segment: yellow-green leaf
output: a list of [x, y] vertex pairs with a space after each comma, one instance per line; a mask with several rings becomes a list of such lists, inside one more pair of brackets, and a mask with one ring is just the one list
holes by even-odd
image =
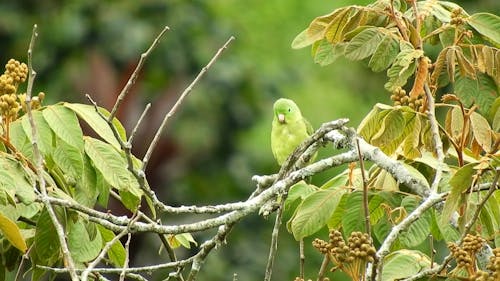
[[[103, 119], [96, 110], [94, 106], [84, 104], [72, 103], [64, 103], [65, 107], [70, 109], [74, 112], [83, 120], [101, 137], [107, 142], [111, 144], [120, 150], [120, 146], [114, 135], [112, 130], [106, 120]], [[126, 135], [125, 130], [123, 126], [118, 120], [119, 119], [114, 118], [113, 123], [119, 135], [122, 140], [126, 140]], [[99, 112], [107, 118], [110, 114], [106, 109], [98, 107]]]
[[474, 138], [485, 152], [490, 152], [491, 148], [492, 138], [492, 131], [489, 125], [487, 120], [481, 115], [475, 112], [473, 112], [470, 117], [471, 125], [472, 130]]
[[345, 51], [345, 55], [348, 59], [353, 60], [361, 60], [368, 57], [374, 53], [378, 44], [379, 44], [383, 37], [383, 34], [376, 28], [372, 27], [364, 30], [355, 36], [349, 43], [346, 47]]
[[61, 139], [67, 143], [83, 151], [83, 135], [77, 118], [75, 113], [61, 105], [55, 105], [53, 106], [48, 106], [43, 112], [43, 116], [55, 134]]
[[381, 148], [389, 144], [396, 139], [402, 134], [405, 127], [405, 120], [403, 114], [400, 110], [396, 109], [388, 113], [383, 120], [379, 130], [373, 137], [371, 141], [373, 145], [381, 147]]
[[2, 234], [14, 247], [18, 249], [22, 252], [25, 253], [27, 249], [27, 246], [25, 241], [21, 233], [19, 228], [16, 223], [11, 220], [6, 216], [4, 216], [1, 212], [0, 215], [0, 230]]
[[494, 41], [497, 45], [500, 44], [500, 17], [496, 15], [488, 13], [477, 13], [470, 16], [467, 21], [474, 29], [484, 36]]
[[296, 241], [313, 234], [325, 226], [340, 201], [345, 190], [341, 188], [335, 189], [319, 190], [306, 197], [305, 199], [299, 206], [291, 223], [291, 229]]

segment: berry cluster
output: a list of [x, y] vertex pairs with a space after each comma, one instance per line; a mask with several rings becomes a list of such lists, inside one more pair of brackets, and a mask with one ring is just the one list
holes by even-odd
[[[485, 271], [477, 269], [476, 263], [481, 264], [480, 260], [476, 260], [481, 256], [481, 252], [484, 251], [485, 247], [489, 248], [484, 239], [478, 235], [467, 234], [463, 241], [461, 247], [454, 243], [449, 243], [448, 246], [454, 259], [456, 260], [457, 266], [457, 271], [464, 268], [467, 272], [469, 277], [461, 277], [461, 279], [466, 280], [489, 281], [493, 281], [500, 280], [500, 248], [496, 248], [489, 252], [488, 257], [490, 255], [488, 264], [486, 267]], [[480, 266], [478, 267], [484, 269], [484, 268]]]
[[454, 243], [448, 243], [448, 247], [450, 250], [453, 257], [456, 261], [458, 269], [459, 268], [465, 268], [467, 269], [472, 267], [473, 265], [473, 259], [469, 253], [461, 247]]
[[25, 64], [13, 59], [10, 59], [5, 66], [5, 70], [4, 74], [0, 75], [0, 114], [7, 122], [10, 120], [15, 119], [20, 108], [20, 104], [18, 103], [16, 94], [19, 84], [25, 81], [27, 77], [28, 71], [26, 64]]
[[[5, 66], [5, 71], [0, 77], [0, 109], [1, 123], [5, 124], [6, 132], [8, 132], [8, 124], [16, 119], [18, 115], [18, 113], [21, 109], [26, 113], [26, 94], [18, 94], [18, 88], [20, 84], [26, 81], [28, 73], [28, 69], [27, 65], [14, 59], [10, 59]], [[40, 107], [45, 96], [46, 95], [42, 92], [37, 95], [32, 97], [30, 102], [31, 108], [36, 109]]]
[[463, 25], [466, 22], [464, 17], [462, 14], [462, 13], [461, 9], [455, 9], [451, 11], [451, 17], [450, 24], [457, 26]]
[[422, 95], [420, 95], [417, 97], [412, 97], [408, 96], [405, 90], [400, 87], [397, 87], [393, 92], [390, 97], [393, 102], [394, 105], [397, 106], [401, 105], [402, 106], [408, 106], [416, 111], [420, 111], [424, 102]]
[[493, 254], [490, 258], [489, 265], [488, 263], [487, 269], [491, 271], [492, 273], [491, 275], [492, 279], [490, 280], [499, 280], [500, 278], [500, 248], [496, 248], [494, 249], [493, 250]]
[[368, 234], [360, 232], [352, 232], [348, 238], [346, 243], [340, 231], [336, 230], [331, 230], [329, 234], [329, 242], [316, 238], [311, 244], [323, 254], [328, 255], [331, 261], [341, 270], [352, 277], [363, 275], [368, 262], [373, 262], [376, 251], [371, 242], [371, 238]]

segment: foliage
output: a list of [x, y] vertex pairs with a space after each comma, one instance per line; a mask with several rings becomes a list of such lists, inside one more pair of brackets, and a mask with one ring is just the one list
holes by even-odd
[[[414, 279], [438, 273], [444, 277], [491, 278], [499, 272], [493, 257], [498, 256], [500, 203], [497, 189], [500, 111], [498, 94], [499, 66], [499, 17], [487, 13], [467, 14], [458, 4], [442, 1], [395, 1], [379, 0], [368, 6], [347, 6], [315, 19], [308, 28], [297, 36], [291, 46], [298, 48], [312, 45], [313, 61], [326, 66], [342, 56], [349, 60], [362, 61], [374, 72], [387, 71], [386, 90], [390, 92], [394, 105], [377, 104], [361, 123], [356, 132], [346, 127], [343, 119], [324, 124], [296, 149], [276, 175], [253, 177], [258, 186], [246, 201], [210, 206], [169, 206], [160, 201], [144, 176], [151, 151], [141, 160], [131, 154], [133, 131], [128, 135], [115, 114], [123, 97], [119, 96], [111, 112], [91, 101], [92, 105], [63, 102], [44, 106], [44, 92], [32, 97], [32, 80], [28, 80], [27, 93], [19, 93], [19, 84], [34, 76], [31, 67], [11, 59], [0, 79], [1, 144], [0, 149], [0, 227], [2, 243], [0, 277], [11, 271], [24, 272], [23, 264], [28, 257], [32, 280], [39, 280], [46, 274], [69, 273], [72, 280], [102, 278], [106, 274], [117, 274], [142, 280], [138, 273], [168, 269], [170, 277], [183, 280], [184, 269], [191, 265], [188, 280], [194, 280], [210, 251], [225, 243], [230, 230], [243, 218], [257, 211], [265, 215], [278, 211], [265, 280], [270, 280], [282, 210], [289, 216], [287, 228], [300, 243], [327, 227], [330, 241], [315, 239], [315, 246], [325, 257], [318, 276], [319, 281], [328, 275], [326, 268], [330, 261], [356, 281], [374, 277], [381, 280]], [[170, 261], [150, 266], [128, 268], [129, 238], [138, 233], [151, 233], [158, 237]], [[295, 165], [303, 158], [310, 159], [318, 147], [329, 142], [346, 151], [303, 167]], [[302, 179], [348, 162], [349, 168], [320, 186], [304, 183]], [[421, 247], [428, 241], [440, 245], [448, 244], [451, 254], [443, 261], [437, 261]], [[174, 107], [165, 117], [164, 124], [196, 83], [225, 48], [225, 44], [185, 91]], [[108, 206], [111, 200], [117, 201], [129, 211], [130, 217], [99, 210]], [[175, 223], [178, 214], [194, 214], [202, 217], [194, 223]], [[210, 239], [198, 245], [190, 233], [212, 230]], [[193, 247], [191, 257], [178, 259], [174, 249]], [[442, 270], [453, 258], [458, 265], [446, 274]], [[135, 71], [122, 92], [127, 94], [136, 77]], [[444, 121], [437, 123], [435, 108], [443, 111]], [[94, 131], [92, 137], [83, 133], [83, 123]], [[110, 269], [95, 268], [99, 263], [110, 265]], [[168, 225], [162, 222], [158, 215], [168, 217]], [[441, 50], [434, 59], [429, 50]], [[434, 103], [441, 94], [442, 103]], [[305, 279], [302, 268], [299, 279]]]
[[[500, 208], [497, 191], [485, 202], [480, 201], [488, 192], [480, 186], [495, 185], [498, 178], [500, 141], [499, 124], [500, 42], [500, 17], [487, 13], [478, 13], [470, 15], [457, 4], [445, 1], [388, 1], [380, 0], [366, 6], [353, 5], [339, 8], [328, 14], [315, 18], [306, 29], [295, 38], [291, 47], [300, 48], [312, 45], [312, 59], [321, 66], [333, 63], [341, 56], [354, 61], [363, 61], [374, 72], [387, 71], [386, 89], [391, 95], [394, 105], [377, 104], [359, 125], [357, 132], [369, 143], [380, 148], [384, 153], [399, 160], [417, 178], [423, 181], [432, 192], [449, 194], [443, 206], [420, 213], [418, 219], [396, 238], [390, 255], [385, 256], [382, 280], [409, 278], [430, 266], [430, 261], [422, 268], [401, 272], [390, 273], [394, 263], [397, 268], [409, 268], [433, 257], [414, 251], [432, 235], [436, 243], [462, 241], [459, 237], [471, 231], [486, 239], [480, 244], [500, 247], [498, 216]], [[342, 229], [345, 238], [355, 231], [371, 231], [363, 221], [367, 219], [361, 210], [367, 207], [374, 244], [383, 244], [387, 239], [391, 229], [399, 224], [429, 196], [399, 182], [375, 163], [368, 171], [352, 167], [343, 176], [332, 179], [336, 184], [302, 189], [301, 201], [289, 222], [290, 230], [297, 240], [315, 233], [324, 227]], [[445, 120], [438, 124], [439, 134], [432, 129], [434, 101], [440, 93], [448, 93], [441, 96], [442, 102], [434, 106], [445, 114]], [[368, 187], [368, 197], [364, 207], [360, 189]], [[473, 264], [465, 276], [473, 277], [479, 269]], [[438, 185], [430, 180], [441, 172], [445, 172]], [[430, 59], [436, 47], [441, 48], [436, 58]], [[482, 213], [479, 218], [472, 219], [479, 209]], [[360, 177], [363, 173], [368, 173], [365, 183]], [[360, 277], [349, 274], [355, 280], [365, 280]], [[439, 158], [440, 149], [445, 159]], [[341, 271], [343, 265], [336, 263]], [[455, 276], [453, 271], [448, 276]]]

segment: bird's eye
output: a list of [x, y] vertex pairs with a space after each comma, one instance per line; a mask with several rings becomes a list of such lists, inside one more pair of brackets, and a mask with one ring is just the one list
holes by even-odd
[[288, 108], [288, 112], [291, 112], [291, 108]]

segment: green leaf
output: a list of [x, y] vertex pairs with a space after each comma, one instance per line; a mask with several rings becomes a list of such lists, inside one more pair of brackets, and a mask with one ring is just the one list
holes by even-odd
[[[32, 111], [33, 118], [37, 132], [38, 146], [43, 155], [48, 155], [52, 152], [53, 148], [53, 139], [54, 135], [49, 125], [45, 120], [41, 111]], [[22, 122], [22, 126], [25, 133], [29, 140], [32, 141], [32, 134], [31, 127], [28, 116], [25, 115], [21, 118]]]
[[[1, 169], [0, 170], [0, 190], [3, 191], [6, 197], [5, 200], [9, 202], [10, 204], [15, 205], [16, 203], [15, 197], [16, 191], [16, 183], [14, 179], [9, 173], [8, 171]], [[3, 205], [7, 205], [6, 201]], [[1, 168], [1, 163], [0, 166]]]
[[486, 114], [488, 112], [494, 101], [498, 96], [498, 87], [492, 78], [482, 73], [476, 73], [477, 78], [475, 79], [465, 76], [457, 76], [455, 86], [455, 92], [464, 104], [465, 106], [470, 107], [474, 103], [478, 105], [480, 113]]
[[339, 188], [337, 189], [321, 190], [317, 191], [305, 198], [305, 199], [299, 206], [291, 223], [291, 229], [296, 241], [313, 234], [325, 226], [346, 190]]
[[389, 92], [393, 92], [396, 88], [405, 86], [409, 77], [413, 75], [415, 71], [416, 67], [416, 63], [414, 62], [406, 67], [398, 64], [393, 63], [393, 64], [387, 71], [387, 76], [389, 77], [389, 81], [384, 85], [385, 89], [389, 91]]
[[329, 180], [320, 187], [322, 189], [326, 189], [335, 188], [343, 186], [345, 186], [349, 178], [348, 172], [347, 170], [337, 175]]
[[369, 62], [368, 65], [374, 72], [379, 72], [384, 70], [392, 64], [396, 58], [399, 51], [399, 46], [398, 41], [394, 39], [391, 35], [386, 34], [383, 38], [378, 45]]
[[28, 204], [35, 202], [36, 196], [33, 189], [32, 180], [27, 172], [19, 162], [11, 156], [3, 155], [3, 157], [0, 157], [0, 168], [8, 174], [10, 178], [12, 178], [15, 183], [15, 195], [19, 198], [21, 202]]
[[55, 105], [53, 106], [48, 106], [43, 112], [43, 116], [49, 125], [56, 135], [64, 141], [73, 146], [83, 151], [83, 136], [82, 131], [78, 122], [76, 115], [72, 111], [61, 105]]
[[364, 30], [358, 34], [350, 41], [346, 47], [345, 51], [345, 55], [348, 59], [353, 60], [361, 60], [368, 57], [374, 53], [378, 45], [382, 39], [383, 35], [378, 29], [373, 27], [374, 28], [368, 28]]
[[345, 44], [341, 44], [333, 45], [325, 40], [320, 40], [313, 50], [314, 62], [322, 66], [325, 66], [330, 64], [337, 60], [339, 57], [343, 55], [343, 49], [345, 46]]
[[96, 202], [97, 198], [99, 194], [99, 189], [98, 189], [96, 172], [92, 166], [91, 161], [87, 155], [82, 155], [83, 171], [79, 181], [78, 179], [75, 189], [75, 194], [74, 199], [81, 204], [93, 208]]
[[21, 233], [19, 228], [15, 222], [11, 220], [2, 213], [0, 211], [0, 231], [2, 234], [11, 244], [22, 252], [25, 253], [27, 249], [27, 246], [25, 241]]
[[95, 232], [93, 239], [91, 239], [83, 221], [80, 219], [75, 220], [77, 221], [71, 220], [68, 221], [67, 230], [67, 237], [68, 245], [71, 255], [75, 262], [81, 263], [90, 261], [97, 257], [98, 253], [99, 254], [103, 244], [102, 239], [100, 232]]
[[28, 159], [32, 159], [33, 153], [33, 149], [32, 145], [23, 129], [22, 125], [22, 121], [23, 120], [19, 119], [10, 124], [10, 140], [14, 147]]
[[382, 273], [382, 280], [398, 280], [407, 278], [416, 274], [426, 269], [430, 268], [431, 263], [430, 258], [421, 252], [420, 251], [403, 249], [391, 253], [386, 256], [384, 260], [384, 269]]
[[362, 136], [366, 141], [370, 142], [374, 135], [379, 131], [380, 127], [381, 120], [383, 120], [388, 113], [391, 112], [392, 108], [386, 109], [382, 109], [382, 104], [376, 104], [373, 108], [364, 118], [360, 123], [357, 130], [358, 134]]
[[[111, 144], [118, 149], [120, 149], [120, 146], [107, 122], [97, 113], [94, 106], [90, 105], [74, 103], [64, 103], [64, 106], [72, 110], [82, 119], [101, 137], [107, 142]], [[125, 130], [123, 126], [116, 117], [114, 118], [113, 123], [117, 130], [121, 139], [125, 141], [126, 139], [126, 135]], [[110, 113], [106, 109], [99, 107], [100, 113], [109, 118]]]
[[371, 140], [372, 144], [379, 147], [383, 149], [386, 146], [399, 137], [402, 133], [405, 127], [405, 120], [402, 111], [398, 109], [396, 109], [389, 112], [385, 117], [382, 122], [379, 126], [379, 130], [373, 137]]
[[[400, 234], [398, 238], [402, 244], [409, 248], [413, 248], [417, 246], [427, 239], [430, 231], [431, 219], [431, 215], [430, 211], [425, 211], [417, 220], [412, 223], [408, 229]], [[402, 200], [402, 205], [407, 211], [409, 213], [416, 209], [419, 204], [415, 197], [407, 196]]]
[[342, 228], [344, 229], [344, 233], [349, 234], [355, 231], [365, 231], [365, 224], [364, 222], [365, 218], [363, 208], [363, 199], [361, 191], [354, 191], [348, 195], [346, 205], [346, 209], [344, 214], [342, 217]]
[[59, 142], [53, 153], [53, 160], [58, 167], [68, 176], [72, 176], [75, 181], [80, 178], [83, 172], [83, 158], [82, 152], [75, 147], [70, 145], [65, 142]]
[[473, 112], [470, 117], [471, 125], [472, 130], [474, 138], [484, 151], [489, 152], [491, 151], [492, 139], [492, 131], [490, 127], [486, 118], [475, 112]]
[[329, 43], [335, 44], [341, 42], [343, 38], [344, 33], [344, 29], [351, 19], [351, 12], [356, 8], [352, 6], [342, 8], [336, 16], [332, 20], [327, 27], [325, 31], [324, 37]]
[[331, 229], [337, 229], [342, 227], [342, 219], [347, 208], [348, 195], [346, 192], [341, 198], [335, 210], [332, 215], [329, 219], [327, 223], [328, 228]]
[[131, 190], [135, 187], [138, 187], [138, 183], [133, 176], [127, 169], [127, 163], [120, 153], [115, 150], [113, 146], [96, 139], [85, 137], [85, 151], [86, 153], [92, 161], [93, 165], [97, 168], [107, 182], [115, 188], [119, 190]]
[[463, 199], [462, 194], [471, 186], [473, 175], [475, 172], [473, 167], [477, 164], [476, 163], [472, 163], [462, 167], [458, 170], [455, 173], [452, 177], [449, 182], [451, 189], [450, 193], [446, 199], [440, 219], [440, 223], [444, 224], [448, 223], [452, 215], [456, 210]]
[[287, 197], [285, 201], [285, 207], [290, 204], [299, 199], [303, 200], [304, 199], [309, 195], [317, 190], [317, 187], [308, 184], [304, 181], [303, 180], [299, 182], [290, 187]]
[[176, 235], [169, 236], [169, 237], [168, 241], [172, 248], [177, 248], [181, 246], [182, 246], [187, 249], [190, 249], [191, 245], [191, 243], [195, 245], [197, 245], [197, 243], [194, 239], [190, 233], [184, 233]]
[[141, 202], [141, 196], [133, 193], [128, 190], [123, 189], [118, 191], [121, 199], [122, 204], [129, 210], [133, 212], [137, 211], [137, 209], [139, 206]]
[[[117, 240], [111, 247], [109, 251], [108, 252], [108, 256], [112, 264], [116, 266], [117, 267], [121, 267], [125, 264], [126, 253], [125, 249], [119, 240]], [[115, 235], [112, 231], [107, 229], [100, 225], [97, 225], [97, 229], [98, 229], [102, 237], [102, 247], [104, 247], [106, 243], [112, 240], [115, 236]]]
[[54, 263], [59, 259], [60, 255], [60, 246], [59, 241], [56, 230], [46, 209], [44, 209], [41, 213], [38, 219], [37, 224], [34, 242], [35, 244], [35, 253], [43, 265], [50, 265]]
[[492, 40], [496, 45], [500, 44], [500, 17], [496, 15], [488, 13], [477, 13], [470, 16], [467, 21], [474, 29], [484, 36]]
[[[422, 127], [420, 120], [416, 114], [412, 114], [411, 118], [406, 123], [405, 131], [409, 131], [405, 138], [402, 146], [403, 154], [407, 159], [413, 159], [421, 157], [422, 155], [419, 149], [420, 134]], [[411, 128], [411, 131], [406, 129]]]
[[300, 49], [308, 46], [312, 44], [319, 39], [317, 38], [312, 38], [309, 36], [308, 35], [308, 29], [305, 29], [296, 36], [293, 41], [292, 40], [291, 47], [294, 49]]

